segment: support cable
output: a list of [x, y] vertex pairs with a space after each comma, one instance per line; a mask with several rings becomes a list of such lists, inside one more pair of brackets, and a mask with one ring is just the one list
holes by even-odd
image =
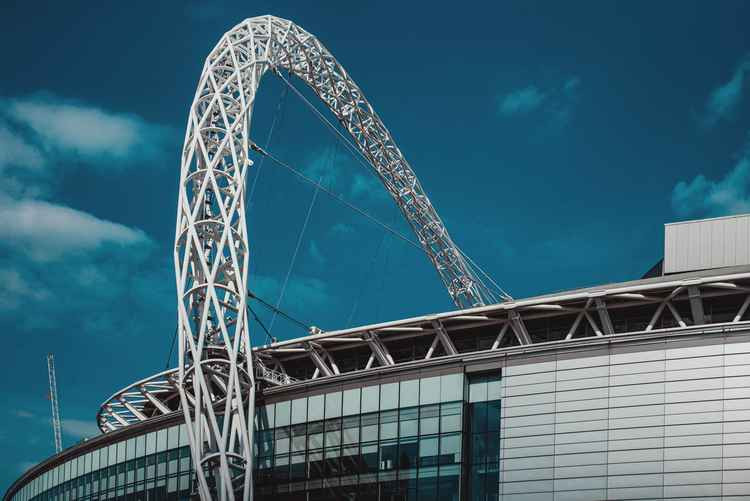
[[256, 144], [251, 144], [251, 148], [261, 154], [266, 156], [278, 165], [288, 170], [304, 181], [312, 185], [338, 201], [381, 227], [390, 233], [394, 235], [423, 252], [425, 251], [420, 245], [379, 220], [364, 210], [353, 204], [334, 192], [307, 176], [297, 169], [261, 148]]
[[[277, 68], [273, 67], [271, 71], [276, 75], [299, 97], [314, 114], [334, 135], [337, 139], [343, 143], [346, 148], [367, 171], [371, 173], [371, 166], [369, 161], [358, 147], [353, 144], [337, 127], [320, 112], [317, 107], [304, 96]], [[471, 264], [473, 268], [488, 280], [496, 289], [496, 291], [503, 300], [512, 300], [512, 297], [501, 287], [476, 263], [460, 248], [457, 248], [458, 252]], [[402, 238], [405, 237], [398, 235]]]
[[[270, 145], [277, 123], [283, 120], [283, 112], [285, 109], [286, 96], [288, 93], [288, 88], [284, 86], [279, 101], [265, 142], [265, 146], [267, 149]], [[252, 202], [258, 179], [265, 159], [262, 157], [256, 169], [256, 173], [253, 179], [247, 200], [249, 205]]]
[[[251, 142], [251, 148], [262, 155], [266, 156], [278, 165], [288, 170], [301, 179], [317, 188], [354, 211], [358, 213], [407, 243], [423, 252], [425, 252], [422, 246], [381, 221], [371, 214], [348, 201], [338, 194], [334, 192], [302, 173], [302, 172], [289, 164], [281, 160], [274, 155], [258, 146], [257, 144]], [[487, 273], [459, 248], [457, 248], [458, 252], [473, 266], [471, 267], [488, 279], [493, 286], [498, 290], [494, 291], [499, 294], [503, 299], [509, 299], [510, 297]]]
[[366, 284], [372, 272], [374, 271], [376, 262], [382, 248], [387, 237], [387, 233], [383, 233], [382, 237], [369, 265], [364, 277], [362, 279], [361, 287], [353, 305], [346, 323], [347, 329], [351, 326], [354, 316], [358, 308], [366, 287]]
[[267, 301], [261, 298], [248, 289], [247, 293], [249, 298], [257, 300], [263, 306], [282, 317], [297, 325], [307, 332], [309, 333], [311, 326], [311, 324], [304, 322], [293, 317], [279, 308], [276, 307]]
[[[299, 250], [314, 206], [320, 189], [316, 189], [313, 196], [307, 211], [305, 219], [297, 240], [296, 246], [292, 256], [290, 264], [288, 269], [275, 307], [278, 309], [283, 299], [287, 285], [294, 267]], [[270, 323], [270, 330], [272, 330], [277, 314], [275, 310]]]
[[175, 331], [173, 336], [169, 353], [165, 365], [165, 370], [168, 370], [170, 367], [171, 358], [174, 350], [175, 344], [177, 337], [179, 326], [176, 326]]
[[275, 338], [271, 334], [269, 330], [260, 319], [259, 317], [249, 304], [247, 302], [247, 307], [250, 313], [266, 334], [268, 341], [272, 343], [275, 342]]
[[308, 100], [279, 70], [272, 66], [272, 72], [280, 78], [303, 102], [313, 113], [329, 130], [343, 144], [365, 169], [369, 172], [371, 167], [369, 161], [358, 147], [353, 144], [339, 129], [320, 112], [315, 105]]

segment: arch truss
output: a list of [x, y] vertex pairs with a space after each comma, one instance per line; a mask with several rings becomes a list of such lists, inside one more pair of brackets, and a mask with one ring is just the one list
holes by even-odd
[[249, 252], [245, 215], [245, 180], [252, 162], [247, 154], [252, 149], [260, 150], [249, 137], [252, 111], [261, 78], [268, 70], [293, 74], [308, 85], [340, 122], [401, 210], [458, 308], [464, 308], [496, 302], [497, 297], [483, 284], [453, 241], [392, 137], [353, 80], [320, 41], [290, 21], [270, 16], [246, 19], [225, 34], [207, 58], [189, 115], [182, 157], [175, 246], [180, 352], [178, 388], [196, 470], [196, 487], [202, 499], [252, 499], [252, 422], [255, 386], [246, 311]]

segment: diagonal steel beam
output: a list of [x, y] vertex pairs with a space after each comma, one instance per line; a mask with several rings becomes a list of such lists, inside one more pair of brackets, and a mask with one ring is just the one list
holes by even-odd
[[524, 345], [528, 345], [532, 344], [531, 338], [527, 330], [522, 318], [518, 312], [512, 309], [509, 313], [509, 318], [512, 330], [513, 330], [520, 344]]

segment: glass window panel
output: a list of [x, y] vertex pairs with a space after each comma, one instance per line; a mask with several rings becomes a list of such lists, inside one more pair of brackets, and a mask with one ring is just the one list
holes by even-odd
[[157, 446], [157, 452], [165, 451], [168, 447], [167, 436], [167, 429], [157, 430], [157, 437], [156, 442], [157, 440], [156, 448]]
[[341, 416], [342, 402], [342, 392], [333, 392], [325, 395], [325, 418], [327, 419], [339, 417]]
[[360, 412], [360, 399], [361, 391], [358, 387], [354, 389], [350, 389], [343, 392], [343, 416], [349, 416], [357, 414]]
[[283, 402], [277, 402], [275, 408], [276, 416], [275, 427], [287, 426], [290, 424], [291, 412], [291, 405], [289, 401], [285, 401]]
[[315, 479], [324, 477], [324, 463], [323, 454], [322, 450], [317, 452], [311, 452], [308, 457], [308, 475], [310, 479]]
[[398, 469], [410, 469], [418, 467], [419, 447], [419, 440], [414, 436], [413, 438], [402, 438], [399, 442], [399, 447], [398, 456], [399, 454], [398, 465]]
[[312, 450], [319, 449], [323, 447], [324, 430], [324, 423], [321, 421], [316, 421], [318, 422], [308, 423], [308, 449]]
[[171, 427], [168, 431], [168, 449], [175, 449], [179, 447], [179, 425]]
[[342, 440], [344, 444], [357, 444], [360, 440], [359, 416], [351, 416], [349, 417], [344, 417], [343, 422], [343, 433]]
[[481, 432], [487, 429], [487, 402], [478, 402], [470, 405], [470, 416], [471, 422], [470, 424], [472, 432]]
[[486, 401], [488, 397], [487, 389], [487, 382], [483, 380], [478, 381], [471, 381], [469, 385], [469, 403], [481, 402]]
[[275, 441], [274, 452], [277, 454], [284, 454], [289, 452], [290, 444], [290, 427], [281, 427], [275, 429]]
[[500, 375], [496, 374], [489, 377], [487, 387], [487, 400], [496, 400], [502, 398], [502, 381]]
[[396, 468], [398, 461], [398, 444], [396, 440], [385, 440], [380, 443], [380, 462], [379, 466], [380, 470], [390, 470]]
[[461, 459], [461, 433], [454, 433], [452, 434], [441, 435], [440, 440], [440, 447], [439, 462], [442, 464], [460, 463]]
[[130, 440], [124, 441], [118, 443], [118, 462], [126, 461], [135, 457], [135, 438], [131, 438]]
[[293, 481], [300, 481], [305, 479], [307, 467], [305, 453], [300, 453], [291, 455], [290, 480]]
[[419, 429], [418, 413], [420, 409], [417, 407], [401, 409], [399, 415], [399, 436], [404, 437], [414, 436], [418, 435]]
[[399, 403], [399, 383], [389, 383], [381, 385], [380, 410], [388, 410], [397, 408]]
[[378, 443], [367, 443], [362, 445], [361, 449], [362, 469], [363, 472], [376, 472], [378, 469]]
[[399, 407], [407, 407], [419, 405], [419, 380], [415, 379], [415, 380], [402, 381], [400, 384], [400, 396]]
[[334, 419], [330, 420], [325, 420], [325, 446], [326, 448], [339, 446], [341, 443], [341, 424], [342, 424], [340, 419]]
[[419, 439], [419, 448], [420, 466], [434, 466], [438, 464], [439, 439], [436, 435], [432, 437], [424, 437]]
[[[149, 455], [155, 452], [156, 448], [156, 433], [152, 432], [145, 435], [146, 441], [146, 449], [145, 454]], [[101, 462], [104, 467], [107, 463], [102, 460]]]
[[289, 476], [289, 455], [282, 455], [280, 456], [275, 456], [274, 461], [274, 481], [280, 483], [284, 483], [288, 482]]
[[440, 409], [439, 405], [432, 405], [428, 406], [424, 406], [420, 408], [420, 435], [424, 435], [435, 434], [439, 432], [439, 417]]
[[500, 429], [501, 419], [501, 400], [495, 400], [487, 402], [487, 420], [486, 429], [490, 431], [495, 431]]
[[380, 439], [387, 439], [396, 438], [398, 429], [398, 411], [388, 411], [380, 413]]
[[440, 399], [440, 376], [425, 378], [420, 380], [420, 405], [422, 405], [438, 403]]
[[[325, 395], [316, 395], [308, 398], [308, 421], [313, 421], [322, 420], [324, 416], [324, 403]], [[276, 419], [278, 420], [278, 414]]]
[[362, 397], [361, 404], [361, 410], [363, 413], [377, 411], [379, 408], [379, 389], [381, 388], [377, 385], [363, 388], [361, 393]]
[[361, 435], [364, 440], [378, 440], [378, 420], [379, 416], [378, 413], [372, 413], [370, 414], [363, 414], [361, 417]]
[[[117, 463], [117, 448], [116, 444], [111, 444], [107, 449], [108, 460], [107, 464], [111, 466]], [[68, 476], [65, 480], [69, 480]]]
[[291, 428], [291, 448], [292, 452], [301, 452], [306, 449], [307, 439], [307, 425], [303, 423], [304, 424], [293, 425]]
[[275, 404], [269, 404], [260, 408], [260, 413], [258, 414], [259, 424], [259, 428], [273, 428], [275, 425]]
[[116, 461], [117, 463], [121, 463], [125, 461], [126, 459], [126, 443], [125, 441], [121, 441], [116, 444]]
[[463, 400], [463, 374], [457, 373], [459, 374], [454, 374], [444, 375], [440, 377], [440, 383], [441, 387], [440, 394], [440, 398], [441, 402], [447, 402]]
[[441, 433], [461, 431], [462, 429], [462, 405], [461, 401], [456, 403], [444, 404], [441, 405], [441, 414], [440, 431]]
[[291, 423], [296, 424], [303, 423], [307, 421], [307, 397], [296, 399], [291, 401]]

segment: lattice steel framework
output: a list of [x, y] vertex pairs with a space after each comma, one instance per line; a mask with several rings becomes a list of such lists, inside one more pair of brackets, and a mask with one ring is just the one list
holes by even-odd
[[62, 452], [61, 424], [56, 381], [56, 373], [54, 361], [54, 355], [48, 352], [47, 359], [49, 386], [49, 397], [51, 405], [51, 421], [53, 430], [55, 449], [56, 454]]
[[189, 116], [182, 157], [175, 246], [180, 351], [179, 392], [197, 472], [197, 490], [203, 499], [251, 499], [252, 423], [254, 396], [254, 382], [246, 309], [246, 298], [249, 251], [246, 228], [244, 194], [247, 171], [252, 164], [248, 154], [251, 149], [260, 150], [249, 137], [252, 110], [261, 77], [269, 70], [296, 75], [316, 93], [348, 132], [400, 208], [458, 307], [471, 307], [493, 302], [497, 298], [479, 279], [451, 239], [414, 174], [389, 133], [360, 90], [337, 61], [316, 38], [289, 21], [270, 16], [247, 19], [225, 34], [206, 60]]

